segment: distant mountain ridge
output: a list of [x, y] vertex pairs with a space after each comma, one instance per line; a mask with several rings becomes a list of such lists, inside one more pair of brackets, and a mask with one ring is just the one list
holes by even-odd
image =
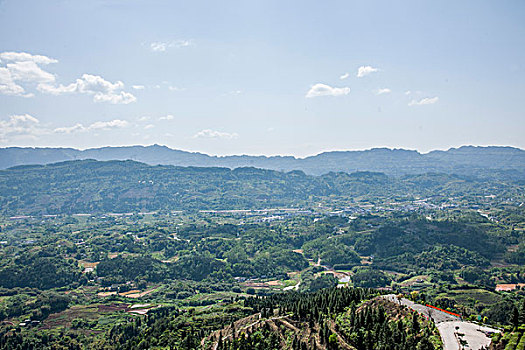
[[83, 150], [71, 148], [26, 148], [16, 147], [0, 148], [0, 170], [20, 165], [45, 164], [73, 160], [93, 159], [102, 161], [111, 160], [133, 160], [152, 165], [163, 165], [236, 168], [241, 167], [252, 167], [282, 171], [301, 170], [308, 174], [319, 175], [331, 172], [345, 172], [368, 171], [381, 172], [391, 175], [419, 174], [431, 172], [475, 175], [481, 170], [513, 170], [525, 173], [525, 150], [512, 147], [490, 146], [464, 146], [443, 151], [433, 151], [423, 154], [413, 150], [378, 148], [360, 151], [338, 151], [324, 152], [317, 155], [304, 158], [296, 158], [292, 156], [251, 156], [245, 155], [223, 156], [212, 156], [201, 153], [171, 149], [165, 146], [154, 145], [150, 146], [131, 146], [94, 148]]

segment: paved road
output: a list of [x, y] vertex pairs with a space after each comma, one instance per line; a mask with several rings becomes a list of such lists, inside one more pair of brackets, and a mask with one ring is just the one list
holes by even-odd
[[398, 304], [405, 305], [418, 312], [430, 318], [437, 324], [441, 322], [453, 321], [457, 321], [461, 318], [446, 313], [420, 304], [415, 303], [409, 300], [404, 298], [398, 299], [396, 295], [392, 294], [383, 296], [387, 299]]
[[453, 321], [449, 322], [443, 322], [436, 325], [442, 338], [444, 345], [444, 350], [455, 350], [460, 349], [458, 338], [466, 341], [465, 349], [471, 349], [475, 350], [490, 345], [491, 339], [485, 332], [499, 332], [499, 331], [491, 328], [477, 325], [473, 323], [462, 321]]
[[457, 350], [462, 349], [459, 342], [460, 339], [467, 341], [467, 346], [463, 349], [478, 350], [485, 346], [489, 345], [491, 340], [485, 332], [491, 332], [489, 333], [500, 332], [498, 330], [463, 321], [458, 317], [413, 302], [404, 298], [398, 299], [396, 295], [391, 294], [383, 296], [388, 300], [401, 305], [405, 305], [432, 319], [436, 325], [438, 329], [444, 345], [444, 350]]

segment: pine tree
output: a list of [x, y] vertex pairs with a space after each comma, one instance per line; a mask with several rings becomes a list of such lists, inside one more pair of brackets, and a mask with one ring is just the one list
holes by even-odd
[[514, 327], [518, 327], [520, 323], [520, 315], [518, 310], [516, 306], [514, 306], [512, 311], [511, 322], [512, 323]]
[[525, 324], [525, 297], [522, 301], [519, 311], [519, 324]]
[[420, 329], [418, 320], [418, 316], [417, 312], [413, 312], [412, 319], [412, 329], [413, 333], [417, 335], [419, 333]]

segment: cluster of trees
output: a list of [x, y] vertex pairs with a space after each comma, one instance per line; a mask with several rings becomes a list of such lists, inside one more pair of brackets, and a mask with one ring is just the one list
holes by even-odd
[[301, 283], [299, 287], [299, 291], [304, 292], [314, 292], [325, 288], [329, 288], [337, 286], [338, 282], [337, 278], [330, 274], [322, 274], [316, 277], [314, 273], [319, 271], [319, 268], [314, 267], [314, 268], [309, 270], [302, 273], [302, 279]]
[[503, 334], [500, 333], [495, 336], [491, 345], [491, 349], [520, 350], [525, 348], [525, 300], [522, 300], [519, 306], [511, 303], [507, 303], [507, 309], [510, 308], [507, 316], [511, 327], [505, 327]]
[[355, 286], [369, 288], [375, 288], [385, 286], [390, 284], [391, 278], [383, 272], [379, 270], [367, 268], [368, 269], [360, 269], [352, 276], [352, 280]]
[[19, 330], [21, 329], [0, 328], [0, 350], [20, 350], [31, 349], [54, 350], [81, 350], [85, 348], [83, 346], [86, 342], [86, 337], [81, 335], [70, 332], [58, 332], [60, 333], [42, 332], [29, 333]]
[[412, 316], [404, 317], [397, 321], [391, 320], [389, 316], [381, 306], [375, 307], [363, 307], [358, 313], [353, 306], [348, 312], [337, 319], [338, 329], [343, 337], [353, 346], [358, 349], [369, 350], [375, 349], [384, 350], [399, 350], [406, 349], [429, 350], [435, 349], [434, 344], [430, 340], [433, 335], [436, 338], [436, 330], [431, 324], [427, 323], [423, 326], [422, 318], [418, 316], [417, 312], [412, 312]]
[[173, 280], [190, 280], [199, 281], [203, 280], [231, 282], [234, 276], [281, 277], [288, 271], [302, 270], [308, 266], [307, 261], [299, 254], [289, 251], [276, 249], [263, 252], [258, 252], [254, 258], [250, 259], [246, 256], [239, 258], [238, 256], [234, 257], [230, 254], [224, 254], [231, 257], [226, 260], [220, 260], [209, 252], [190, 251], [181, 256], [176, 262], [165, 263], [148, 256], [132, 256], [124, 257], [120, 256], [112, 259], [104, 259], [97, 266], [97, 275], [103, 278], [103, 285], [108, 285], [143, 280], [150, 282], [157, 282]]
[[358, 254], [349, 246], [335, 239], [328, 239], [324, 238], [318, 238], [307, 242], [302, 246], [305, 256], [314, 260], [321, 259], [322, 264], [339, 269], [350, 269], [354, 266], [359, 265], [361, 260]]
[[452, 245], [434, 245], [431, 249], [423, 251], [415, 256], [415, 264], [421, 268], [431, 269], [430, 268], [442, 271], [447, 270], [456, 270], [466, 266], [479, 267], [481, 268], [489, 266], [489, 260], [478, 253], [474, 251], [471, 251], [465, 248]]
[[50, 291], [41, 292], [37, 290], [23, 289], [17, 289], [5, 290], [0, 291], [0, 296], [9, 296], [4, 302], [0, 303], [0, 320], [7, 318], [17, 317], [23, 315], [30, 315], [31, 320], [44, 320], [49, 314], [59, 312], [66, 309], [69, 305], [72, 299], [66, 295], [65, 295]]
[[449, 271], [459, 270], [466, 266], [473, 267], [488, 268], [490, 260], [496, 258], [505, 252], [504, 238], [490, 233], [480, 225], [473, 225], [453, 220], [429, 221], [423, 220], [419, 217], [406, 217], [397, 219], [392, 219], [385, 222], [377, 229], [365, 234], [348, 234], [347, 240], [354, 241], [354, 249], [361, 254], [374, 256], [374, 266], [381, 269], [398, 271], [404, 273], [432, 271]]
[[254, 312], [260, 312], [266, 309], [270, 310], [269, 314], [273, 314], [276, 310], [282, 315], [291, 313], [293, 318], [301, 321], [311, 319], [316, 320], [320, 320], [328, 315], [341, 312], [347, 307], [352, 304], [356, 304], [379, 294], [373, 289], [349, 288], [327, 288], [311, 293], [300, 293], [296, 292], [280, 293], [262, 297], [252, 297], [245, 300], [244, 305], [253, 309]]
[[140, 280], [144, 280], [152, 282], [158, 282], [168, 278], [168, 269], [166, 265], [159, 261], [148, 256], [133, 256], [125, 257], [119, 256], [112, 259], [104, 259], [97, 266], [96, 272], [98, 276], [104, 278], [103, 283], [106, 285], [110, 285], [116, 283], [124, 283], [128, 281]]
[[391, 315], [380, 305], [371, 304], [367, 306], [356, 308], [359, 303], [372, 297], [375, 293], [371, 290], [346, 288], [342, 289], [333, 288], [305, 294], [295, 293], [280, 294], [263, 298], [248, 298], [244, 304], [272, 320], [286, 315], [290, 322], [297, 322], [296, 327], [302, 331], [291, 336], [279, 331], [279, 328], [270, 328], [266, 322], [261, 328], [239, 331], [231, 330], [225, 338], [221, 332], [216, 342], [218, 349], [231, 350], [254, 349], [270, 349], [283, 348], [283, 344], [289, 344], [285, 347], [292, 350], [331, 349], [343, 349], [342, 343], [360, 350], [395, 350], [408, 349], [429, 350], [436, 349], [430, 338], [439, 339], [436, 329], [429, 322], [424, 320], [415, 313], [409, 313], [403, 310], [397, 310]]
[[159, 347], [186, 350], [197, 349], [201, 348], [201, 340], [213, 330], [221, 328], [241, 317], [246, 315], [246, 311], [241, 308], [238, 303], [232, 303], [219, 308], [215, 308], [212, 313], [205, 311], [199, 313], [194, 310], [190, 311], [181, 310], [170, 307], [159, 308], [151, 311], [146, 319], [136, 318], [132, 321], [116, 325], [109, 330], [102, 339], [89, 346], [93, 349], [119, 349], [124, 350], [147, 349]]
[[[251, 332], [242, 332], [238, 335], [234, 330], [232, 338], [227, 338], [223, 340], [222, 333], [220, 333], [217, 339], [217, 345], [216, 350], [248, 350], [252, 349], [261, 350], [272, 350], [281, 348], [281, 342], [278, 335], [272, 331], [269, 325], [266, 322], [263, 326]], [[292, 342], [291, 350], [298, 350], [301, 348], [297, 346], [297, 341], [295, 338], [293, 344]]]
[[47, 247], [36, 251], [25, 251], [19, 256], [7, 261], [3, 261], [3, 265], [0, 269], [0, 287], [9, 288], [23, 287], [36, 288], [43, 290], [69, 285], [73, 283], [80, 283], [87, 282], [81, 276], [81, 270], [77, 263], [74, 259], [66, 259], [60, 255], [60, 253], [51, 247]]
[[433, 221], [421, 220], [421, 218], [403, 218], [399, 220], [392, 220], [385, 225], [367, 235], [362, 236], [357, 238], [355, 247], [358, 252], [368, 255], [372, 254], [377, 258], [386, 258], [405, 253], [417, 254], [426, 250], [430, 250], [440, 245], [449, 247], [449, 258], [457, 257], [460, 261], [476, 259], [476, 256], [472, 257], [464, 256], [464, 251], [456, 247], [472, 251], [486, 258], [490, 258], [505, 251], [504, 247], [499, 240], [488, 235], [486, 231], [479, 225], [471, 225], [451, 220]]
[[507, 252], [505, 258], [508, 262], [515, 264], [517, 264], [521, 266], [525, 264], [525, 241], [524, 241], [520, 243], [515, 251]]

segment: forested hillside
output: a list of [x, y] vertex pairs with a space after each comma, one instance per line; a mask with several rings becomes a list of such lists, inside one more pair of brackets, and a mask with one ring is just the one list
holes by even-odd
[[431, 174], [406, 176], [401, 178], [391, 177], [381, 173], [361, 172], [349, 174], [345, 173], [330, 173], [319, 177], [307, 175], [301, 171], [283, 172], [251, 168], [206, 168], [162, 166], [152, 166], [132, 161], [103, 161], [85, 160], [60, 163], [42, 166], [22, 166], [0, 171], [0, 209], [3, 214], [10, 215], [109, 212], [121, 212], [159, 210], [253, 209], [280, 206], [300, 207], [315, 200], [331, 198], [355, 199], [365, 195], [369, 198], [379, 198], [421, 196], [452, 196], [459, 195], [480, 196], [507, 193], [511, 195], [518, 190], [522, 178], [513, 172], [494, 172], [489, 180], [455, 175]]
[[90, 349], [120, 349], [124, 350], [145, 349], [175, 349], [188, 350], [195, 349], [240, 350], [246, 349], [271, 350], [281, 349], [296, 350], [333, 350], [337, 349], [388, 350], [403, 350], [407, 349], [430, 350], [441, 348], [441, 340], [434, 324], [416, 313], [380, 298], [375, 290], [344, 288], [331, 288], [312, 293], [290, 293], [278, 294], [268, 297], [243, 297], [236, 300], [229, 300], [206, 310], [195, 310], [188, 312], [168, 307], [162, 307], [151, 311], [145, 319], [137, 318], [115, 325], [105, 334], [97, 339], [74, 338], [71, 333], [65, 338], [53, 334], [45, 336], [40, 332], [24, 338], [15, 333], [0, 333], [0, 349], [27, 348], [34, 346], [42, 348], [60, 348], [79, 349], [87, 343]]

